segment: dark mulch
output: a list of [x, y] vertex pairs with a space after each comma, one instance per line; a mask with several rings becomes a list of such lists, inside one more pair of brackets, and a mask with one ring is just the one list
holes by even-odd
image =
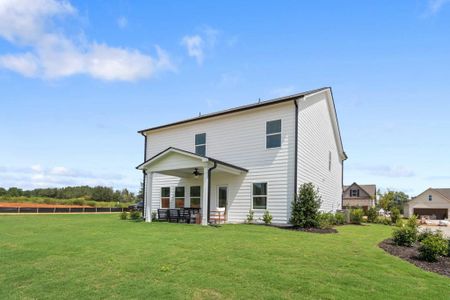
[[336, 229], [332, 228], [320, 229], [322, 228], [304, 228], [292, 226], [287, 226], [283, 227], [279, 227], [279, 228], [284, 229], [297, 231], [301, 231], [306, 232], [323, 234], [338, 233], [338, 232]]
[[439, 258], [437, 262], [429, 262], [418, 259], [419, 253], [418, 249], [419, 247], [419, 243], [414, 244], [413, 247], [408, 247], [398, 246], [390, 239], [386, 239], [379, 244], [379, 247], [392, 255], [396, 256], [413, 264], [427, 271], [434, 272], [445, 276], [450, 277], [450, 257], [443, 257]]

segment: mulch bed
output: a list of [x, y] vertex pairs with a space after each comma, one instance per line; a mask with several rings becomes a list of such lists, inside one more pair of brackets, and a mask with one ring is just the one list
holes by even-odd
[[283, 226], [285, 227], [280, 227], [278, 228], [284, 229], [296, 231], [299, 231], [313, 233], [323, 234], [338, 233], [338, 232], [336, 229], [332, 228], [320, 229], [322, 228], [304, 228], [292, 226]]
[[390, 239], [386, 239], [379, 244], [380, 249], [381, 248], [390, 254], [396, 256], [413, 264], [427, 271], [434, 272], [445, 276], [450, 277], [450, 257], [443, 257], [439, 258], [437, 262], [429, 262], [418, 259], [419, 253], [418, 249], [419, 247], [419, 243], [414, 244], [413, 247], [408, 247], [398, 246]]

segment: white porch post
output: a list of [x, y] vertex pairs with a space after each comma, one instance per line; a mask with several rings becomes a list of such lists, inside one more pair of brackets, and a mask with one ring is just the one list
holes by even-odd
[[151, 222], [152, 220], [152, 213], [151, 215], [152, 209], [152, 180], [153, 174], [152, 172], [148, 172], [147, 174], [146, 172], [146, 179], [145, 196], [144, 207], [145, 205], [144, 212], [144, 217], [146, 222]]
[[202, 207], [202, 225], [208, 225], [208, 207], [209, 187], [208, 168], [209, 167], [204, 167], [203, 170], [203, 188]]

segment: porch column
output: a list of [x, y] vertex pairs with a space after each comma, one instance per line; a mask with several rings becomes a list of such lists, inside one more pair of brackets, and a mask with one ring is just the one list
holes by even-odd
[[148, 172], [147, 174], [146, 172], [146, 183], [145, 192], [144, 211], [144, 217], [146, 222], [151, 222], [152, 220], [152, 214], [151, 216], [152, 208], [152, 180], [153, 174], [152, 172]]
[[202, 225], [208, 225], [208, 207], [209, 187], [208, 167], [204, 167], [203, 170], [203, 188], [202, 207]]

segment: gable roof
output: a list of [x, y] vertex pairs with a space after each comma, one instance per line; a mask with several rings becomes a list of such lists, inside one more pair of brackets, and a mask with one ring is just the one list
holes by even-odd
[[371, 196], [374, 195], [376, 195], [376, 185], [372, 184], [368, 184], [362, 185], [358, 184], [355, 182], [350, 185], [346, 186], [344, 184], [344, 194], [351, 186], [355, 185], [359, 187], [364, 191]]
[[186, 123], [205, 119], [222, 115], [243, 111], [260, 107], [270, 105], [286, 102], [325, 90], [331, 90], [331, 87], [323, 87], [321, 88], [307, 91], [287, 96], [276, 98], [255, 103], [236, 107], [216, 112], [205, 114], [200, 116], [179, 121], [145, 129], [137, 131], [142, 134], [146, 132], [159, 129], [178, 125]]
[[431, 188], [431, 190], [433, 190], [439, 193], [443, 196], [449, 200], [450, 200], [450, 188]]
[[411, 198], [407, 203], [407, 204], [412, 203], [416, 203], [417, 200], [418, 202], [419, 196], [420, 196], [430, 191], [433, 191], [439, 194], [444, 197], [444, 199], [450, 202], [450, 188], [432, 188], [430, 187], [421, 193], [416, 196]]
[[182, 153], [183, 154], [200, 159], [214, 162], [218, 164], [245, 172], [248, 172], [248, 170], [244, 168], [228, 163], [206, 156], [199, 155], [195, 153], [185, 150], [173, 147], [170, 147], [155, 155], [139, 165], [135, 168], [138, 169], [143, 170], [145, 165], [146, 165], [157, 159], [166, 155], [172, 152]]

